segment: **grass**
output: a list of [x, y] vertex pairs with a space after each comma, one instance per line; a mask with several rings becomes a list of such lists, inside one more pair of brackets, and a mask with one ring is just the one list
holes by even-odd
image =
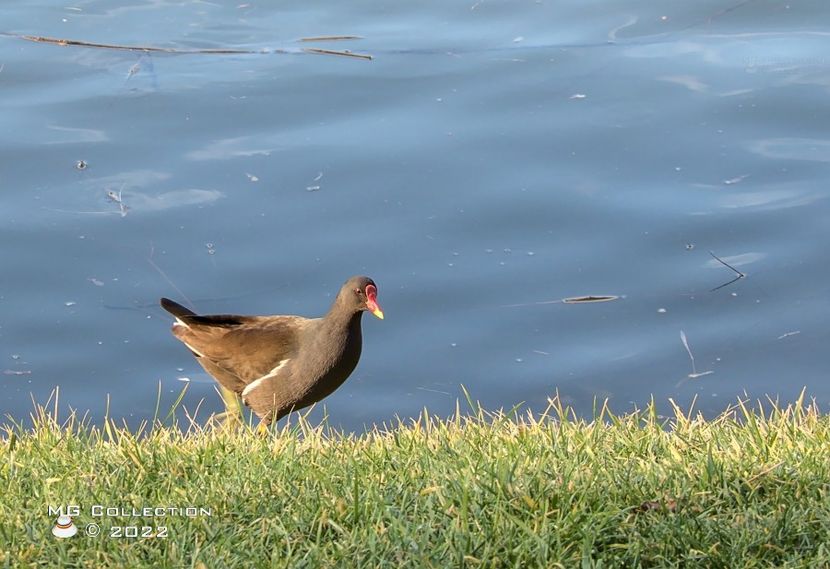
[[[42, 406], [34, 417], [34, 430], [12, 422], [0, 437], [0, 567], [649, 567], [830, 567], [830, 418], [802, 400], [788, 407], [739, 404], [711, 421], [676, 408], [672, 419], [659, 419], [653, 405], [640, 412], [616, 416], [603, 407], [594, 420], [582, 420], [554, 399], [543, 416], [474, 411], [439, 421], [425, 413], [417, 420], [351, 437], [301, 420], [261, 436], [246, 426], [236, 429], [192, 426], [184, 429], [158, 422], [135, 433], [108, 420], [101, 429], [73, 416], [61, 423]], [[121, 507], [193, 506], [211, 508], [211, 517], [93, 518], [89, 510], [93, 504]], [[80, 504], [79, 535], [61, 541], [50, 534], [55, 520], [47, 506]], [[167, 538], [107, 538], [115, 525], [167, 526]], [[104, 534], [94, 538], [83, 535], [88, 522], [98, 523]]]

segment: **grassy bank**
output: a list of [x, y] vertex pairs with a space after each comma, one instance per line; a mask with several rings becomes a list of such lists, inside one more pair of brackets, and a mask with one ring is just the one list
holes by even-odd
[[[72, 420], [60, 425], [42, 412], [33, 431], [13, 426], [4, 431], [0, 448], [0, 567], [36, 566], [67, 567], [364, 567], [387, 566], [424, 567], [634, 567], [638, 566], [783, 567], [830, 567], [830, 419], [804, 404], [751, 412], [741, 405], [711, 421], [687, 416], [679, 410], [668, 423], [651, 410], [617, 417], [604, 410], [596, 421], [578, 420], [555, 402], [543, 417], [490, 415], [480, 412], [443, 421], [422, 417], [419, 421], [351, 438], [301, 423], [261, 436], [245, 430], [197, 429], [187, 433], [158, 426], [139, 435], [109, 424], [103, 430]], [[209, 507], [211, 516], [123, 518], [93, 517], [91, 506], [118, 507]], [[50, 534], [55, 521], [47, 506], [79, 504], [78, 535], [60, 541]], [[167, 527], [167, 537], [109, 537], [114, 526]], [[88, 523], [98, 523], [103, 535], [89, 538], [84, 532]]]

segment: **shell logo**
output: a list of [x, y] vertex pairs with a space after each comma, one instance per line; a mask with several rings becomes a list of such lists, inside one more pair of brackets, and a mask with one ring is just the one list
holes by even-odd
[[62, 538], [68, 538], [74, 536], [78, 531], [70, 516], [66, 515], [62, 515], [57, 518], [55, 526], [52, 528], [52, 532], [55, 537]]

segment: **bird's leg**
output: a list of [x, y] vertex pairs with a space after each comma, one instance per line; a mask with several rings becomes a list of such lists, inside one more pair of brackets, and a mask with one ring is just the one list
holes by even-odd
[[235, 414], [241, 418], [242, 412], [236, 393], [221, 385], [218, 386], [219, 393], [224, 403], [226, 412], [228, 415]]
[[270, 430], [268, 421], [261, 420], [256, 428], [256, 434], [259, 436], [264, 437], [268, 436]]

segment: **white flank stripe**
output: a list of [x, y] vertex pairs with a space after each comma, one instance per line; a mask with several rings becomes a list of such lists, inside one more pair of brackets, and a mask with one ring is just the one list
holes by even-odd
[[190, 345], [185, 342], [183, 342], [191, 351], [199, 357], [204, 357], [204, 354], [201, 353]]
[[291, 359], [285, 359], [280, 361], [278, 365], [265, 375], [255, 380], [246, 386], [242, 393], [243, 400], [253, 389], [255, 389], [265, 380], [275, 376], [284, 365], [288, 363]]

